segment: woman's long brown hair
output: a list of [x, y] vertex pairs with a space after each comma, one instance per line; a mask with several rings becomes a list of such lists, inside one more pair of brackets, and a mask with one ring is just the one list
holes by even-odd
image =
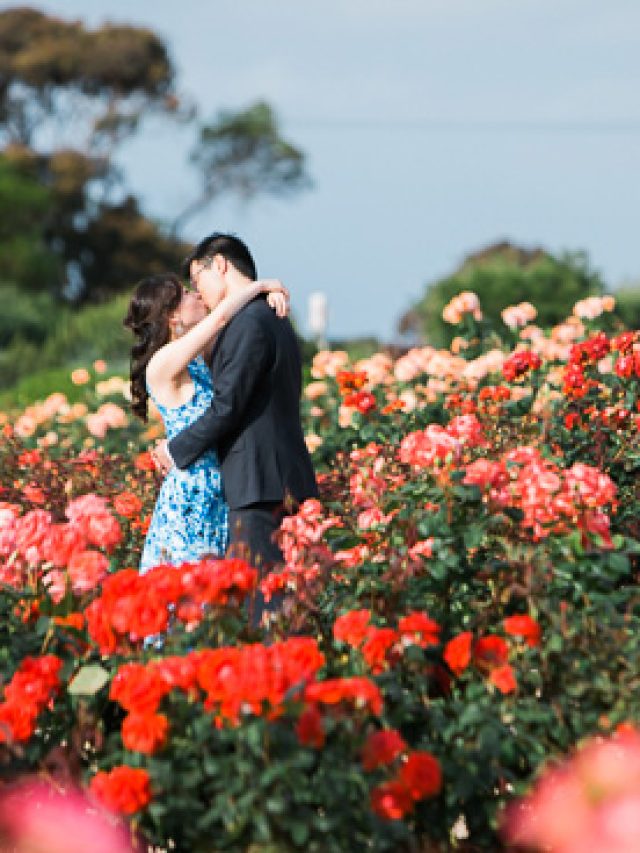
[[176, 275], [168, 273], [145, 278], [139, 282], [131, 299], [123, 324], [132, 331], [136, 339], [131, 351], [130, 375], [133, 412], [144, 421], [147, 421], [148, 393], [146, 383], [146, 369], [149, 361], [156, 351], [170, 341], [170, 315], [180, 304], [183, 294], [182, 284]]

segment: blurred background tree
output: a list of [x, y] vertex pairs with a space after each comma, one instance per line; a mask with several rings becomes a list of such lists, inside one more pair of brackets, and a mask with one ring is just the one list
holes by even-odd
[[312, 186], [306, 171], [304, 154], [281, 136], [275, 112], [267, 103], [259, 101], [245, 110], [237, 112], [221, 111], [212, 123], [200, 125], [198, 141], [191, 154], [191, 160], [198, 170], [201, 181], [201, 192], [177, 217], [172, 226], [173, 233], [178, 233], [192, 216], [202, 211], [216, 198], [226, 193], [232, 193], [247, 201], [263, 193], [284, 197]]
[[[268, 104], [260, 102], [237, 112], [223, 112], [211, 122], [199, 122], [195, 108], [177, 94], [175, 70], [163, 39], [149, 29], [108, 23], [90, 31], [80, 22], [63, 20], [32, 8], [16, 7], [0, 12], [0, 300], [9, 307], [0, 322], [0, 382], [5, 385], [36, 368], [41, 358], [59, 364], [83, 354], [64, 349], [69, 318], [85, 305], [106, 303], [117, 295], [127, 293], [141, 277], [177, 267], [191, 246], [181, 238], [182, 229], [190, 217], [226, 193], [250, 200], [260, 194], [290, 195], [309, 186], [304, 153], [282, 137], [276, 116]], [[167, 231], [145, 214], [114, 159], [118, 146], [140, 130], [144, 120], [152, 115], [193, 124], [196, 137], [192, 160], [200, 175], [201, 190]], [[130, 343], [124, 329], [92, 343], [103, 358], [123, 357]], [[101, 324], [92, 319], [85, 324], [100, 337]], [[83, 341], [81, 313], [73, 327]]]
[[638, 282], [631, 282], [616, 289], [615, 293], [616, 303], [616, 313], [626, 327], [630, 329], [640, 329], [640, 281]]
[[473, 291], [479, 296], [484, 317], [498, 325], [502, 324], [500, 313], [505, 307], [524, 301], [532, 303], [538, 311], [537, 324], [544, 328], [555, 325], [571, 313], [572, 307], [579, 299], [603, 293], [604, 283], [598, 273], [592, 270], [585, 253], [571, 253], [557, 257], [539, 248], [529, 250], [507, 242], [500, 242], [468, 256], [459, 269], [452, 274], [427, 286], [423, 296], [401, 317], [398, 328], [401, 334], [438, 346], [448, 346], [455, 335], [456, 329], [442, 320], [442, 310], [453, 296], [463, 291]]

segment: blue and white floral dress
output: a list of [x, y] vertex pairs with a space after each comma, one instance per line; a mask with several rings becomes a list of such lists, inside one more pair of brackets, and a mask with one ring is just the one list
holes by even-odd
[[[221, 471], [216, 450], [210, 449], [184, 471], [173, 467], [166, 477], [160, 489], [144, 545], [140, 566], [141, 574], [156, 565], [169, 563], [175, 565], [197, 560], [205, 555], [223, 556], [227, 548], [229, 531], [228, 508], [223, 495]], [[193, 396], [185, 403], [176, 407], [167, 407], [154, 400], [163, 420], [167, 439], [171, 439], [203, 414], [211, 403], [214, 393], [210, 372], [203, 357], [199, 356], [188, 364], [188, 370], [195, 387]]]

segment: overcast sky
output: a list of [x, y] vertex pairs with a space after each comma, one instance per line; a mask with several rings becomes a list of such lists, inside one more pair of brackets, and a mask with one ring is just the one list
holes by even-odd
[[[278, 111], [285, 135], [306, 152], [315, 189], [291, 201], [259, 200], [248, 207], [222, 201], [190, 224], [185, 236], [195, 240], [212, 230], [235, 230], [252, 246], [261, 275], [280, 276], [293, 291], [294, 309], [304, 330], [308, 295], [321, 289], [329, 296], [331, 337], [373, 334], [392, 340], [398, 316], [422, 293], [425, 283], [451, 271], [467, 253], [501, 238], [558, 251], [585, 249], [611, 286], [640, 277], [640, 3], [636, 0], [374, 0], [244, 0], [42, 0], [35, 7], [94, 25], [106, 20], [144, 24], [165, 37], [177, 68], [179, 89], [195, 99], [204, 117], [213, 117], [219, 109], [239, 109], [263, 97]], [[186, 162], [193, 134], [153, 121], [120, 155], [131, 184], [152, 216], [169, 219], [193, 197], [195, 179]]]

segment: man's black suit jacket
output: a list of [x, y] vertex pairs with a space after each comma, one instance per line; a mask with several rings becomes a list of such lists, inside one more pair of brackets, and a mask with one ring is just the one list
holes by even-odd
[[234, 316], [218, 337], [213, 349], [210, 365], [214, 389], [212, 404], [204, 414], [169, 443], [169, 449], [177, 468], [185, 469], [211, 447], [217, 450], [221, 464], [225, 496], [231, 510], [265, 502], [280, 502], [290, 496], [299, 502], [317, 495], [317, 485], [300, 420], [301, 358], [297, 340], [289, 319], [279, 319], [263, 297], [257, 297]]

